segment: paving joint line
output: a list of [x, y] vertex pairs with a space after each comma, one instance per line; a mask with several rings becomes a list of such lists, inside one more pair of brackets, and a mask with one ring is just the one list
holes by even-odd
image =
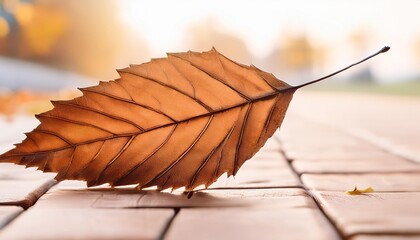
[[[281, 148], [279, 151], [286, 160], [287, 164], [292, 171], [297, 175], [302, 187], [305, 191], [313, 200], [320, 212], [321, 212], [333, 229], [341, 239], [347, 239], [344, 235], [339, 229], [338, 227], [333, 220], [324, 210], [322, 206], [317, 200], [314, 196], [311, 190], [309, 190], [303, 182], [300, 175], [299, 174], [288, 159], [285, 152], [284, 148]], [[274, 137], [278, 144], [283, 145], [281, 140], [276, 136]]]
[[[401, 147], [397, 146], [393, 145], [391, 141], [387, 138], [378, 136], [374, 134], [369, 131], [362, 129], [353, 129], [353, 131], [347, 130], [343, 128], [338, 127], [344, 132], [353, 137], [371, 144], [371, 145], [375, 146], [383, 151], [392, 155], [397, 156], [411, 163], [419, 164], [418, 158], [412, 156], [415, 154], [410, 152], [412, 151], [406, 149], [402, 145]], [[395, 147], [390, 146], [392, 145]]]
[[27, 210], [24, 209], [23, 210], [17, 213], [10, 217], [10, 219], [1, 225], [0, 226], [0, 233], [12, 222], [16, 219]]
[[[41, 186], [47, 186], [47, 189], [42, 193], [39, 196], [35, 194], [32, 193], [28, 194], [32, 197], [37, 197], [35, 201], [31, 204], [33, 205], [28, 206], [12, 205], [0, 204], [2, 206], [14, 206], [21, 207], [23, 210], [13, 216], [5, 223], [1, 226], [0, 227], [0, 231], [4, 230], [9, 225], [14, 221], [21, 215], [23, 214], [29, 209], [34, 206], [39, 199], [44, 195], [53, 187], [58, 183], [56, 182], [55, 182], [48, 184], [48, 181]], [[39, 190], [39, 187], [38, 189], [35, 190]]]
[[161, 240], [165, 239], [166, 236], [169, 231], [170, 227], [172, 226], [173, 222], [174, 221], [176, 217], [179, 213], [181, 209], [181, 208], [177, 207], [179, 208], [173, 208], [174, 212], [173, 216], [171, 217], [167, 223], [162, 231], [160, 237], [159, 235], [158, 239]]

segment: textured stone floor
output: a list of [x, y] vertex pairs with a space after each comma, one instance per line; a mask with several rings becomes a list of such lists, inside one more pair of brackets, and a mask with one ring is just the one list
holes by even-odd
[[[267, 143], [260, 152], [242, 167], [235, 178], [223, 177], [208, 189], [194, 192], [190, 197], [181, 192], [138, 191], [127, 188], [116, 190], [105, 188], [87, 189], [83, 182], [67, 181], [56, 184], [53, 174], [44, 174], [34, 170], [8, 164], [0, 164], [0, 239], [261, 239], [382, 239], [420, 239], [420, 98], [415, 98], [374, 95], [302, 92], [295, 95], [282, 127]], [[20, 117], [13, 121], [0, 120], [0, 152], [10, 148], [12, 143], [24, 137], [21, 133], [32, 129], [38, 123], [30, 118]], [[348, 195], [344, 192], [355, 187], [362, 188], [372, 187], [376, 191], [360, 195]]]

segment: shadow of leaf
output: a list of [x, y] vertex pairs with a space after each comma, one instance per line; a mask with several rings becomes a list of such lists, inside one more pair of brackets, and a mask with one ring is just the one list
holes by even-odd
[[205, 192], [193, 192], [187, 193], [179, 191], [176, 191], [172, 193], [166, 192], [160, 192], [156, 190], [139, 190], [135, 189], [97, 188], [91, 189], [88, 188], [84, 189], [68, 189], [65, 191], [77, 192], [81, 193], [86, 192], [98, 194], [98, 198], [91, 206], [95, 208], [175, 208], [214, 207], [245, 207], [253, 203], [247, 199], [230, 196], [228, 192], [222, 191], [209, 193]]

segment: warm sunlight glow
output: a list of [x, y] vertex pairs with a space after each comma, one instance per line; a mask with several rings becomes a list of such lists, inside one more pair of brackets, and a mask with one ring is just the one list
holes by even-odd
[[[415, 54], [411, 52], [415, 37], [419, 35], [420, 24], [417, 13], [420, 6], [420, 2], [413, 0], [402, 3], [395, 1], [335, 1], [320, 0], [314, 1], [265, 1], [263, 5], [257, 0], [245, 1], [135, 1], [126, 0], [121, 2], [120, 12], [122, 21], [146, 40], [154, 54], [162, 55], [164, 51], [174, 51], [187, 50], [189, 39], [188, 31], [192, 24], [199, 24], [203, 22], [210, 21], [218, 31], [235, 34], [243, 40], [246, 46], [255, 58], [263, 58], [270, 54], [271, 50], [284, 40], [283, 36], [305, 34], [310, 40], [310, 44], [316, 46], [326, 46], [332, 50], [330, 54], [331, 62], [325, 67], [330, 70], [362, 55], [384, 45], [389, 45], [394, 48], [389, 57], [372, 63], [373, 71], [381, 78], [395, 81], [395, 76], [401, 77], [401, 72], [407, 72], [418, 64], [415, 60]], [[356, 52], [347, 39], [361, 39], [352, 36], [356, 34], [366, 34], [363, 40], [362, 47]], [[393, 58], [406, 59], [396, 66]], [[382, 72], [375, 72], [379, 67]], [[407, 5], [413, 6], [408, 9]]]

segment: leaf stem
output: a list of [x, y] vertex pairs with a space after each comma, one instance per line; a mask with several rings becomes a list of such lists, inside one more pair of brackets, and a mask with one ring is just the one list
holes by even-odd
[[[388, 52], [387, 51], [391, 48], [388, 46], [386, 46], [382, 48], [382, 49], [375, 53], [363, 59], [344, 68], [328, 75], [312, 81], [300, 85], [289, 87], [291, 88], [287, 88], [287, 90], [295, 90], [305, 86], [310, 85], [314, 83], [318, 82], [331, 77], [348, 69], [361, 63], [382, 53]], [[285, 88], [284, 90], [286, 90]]]

